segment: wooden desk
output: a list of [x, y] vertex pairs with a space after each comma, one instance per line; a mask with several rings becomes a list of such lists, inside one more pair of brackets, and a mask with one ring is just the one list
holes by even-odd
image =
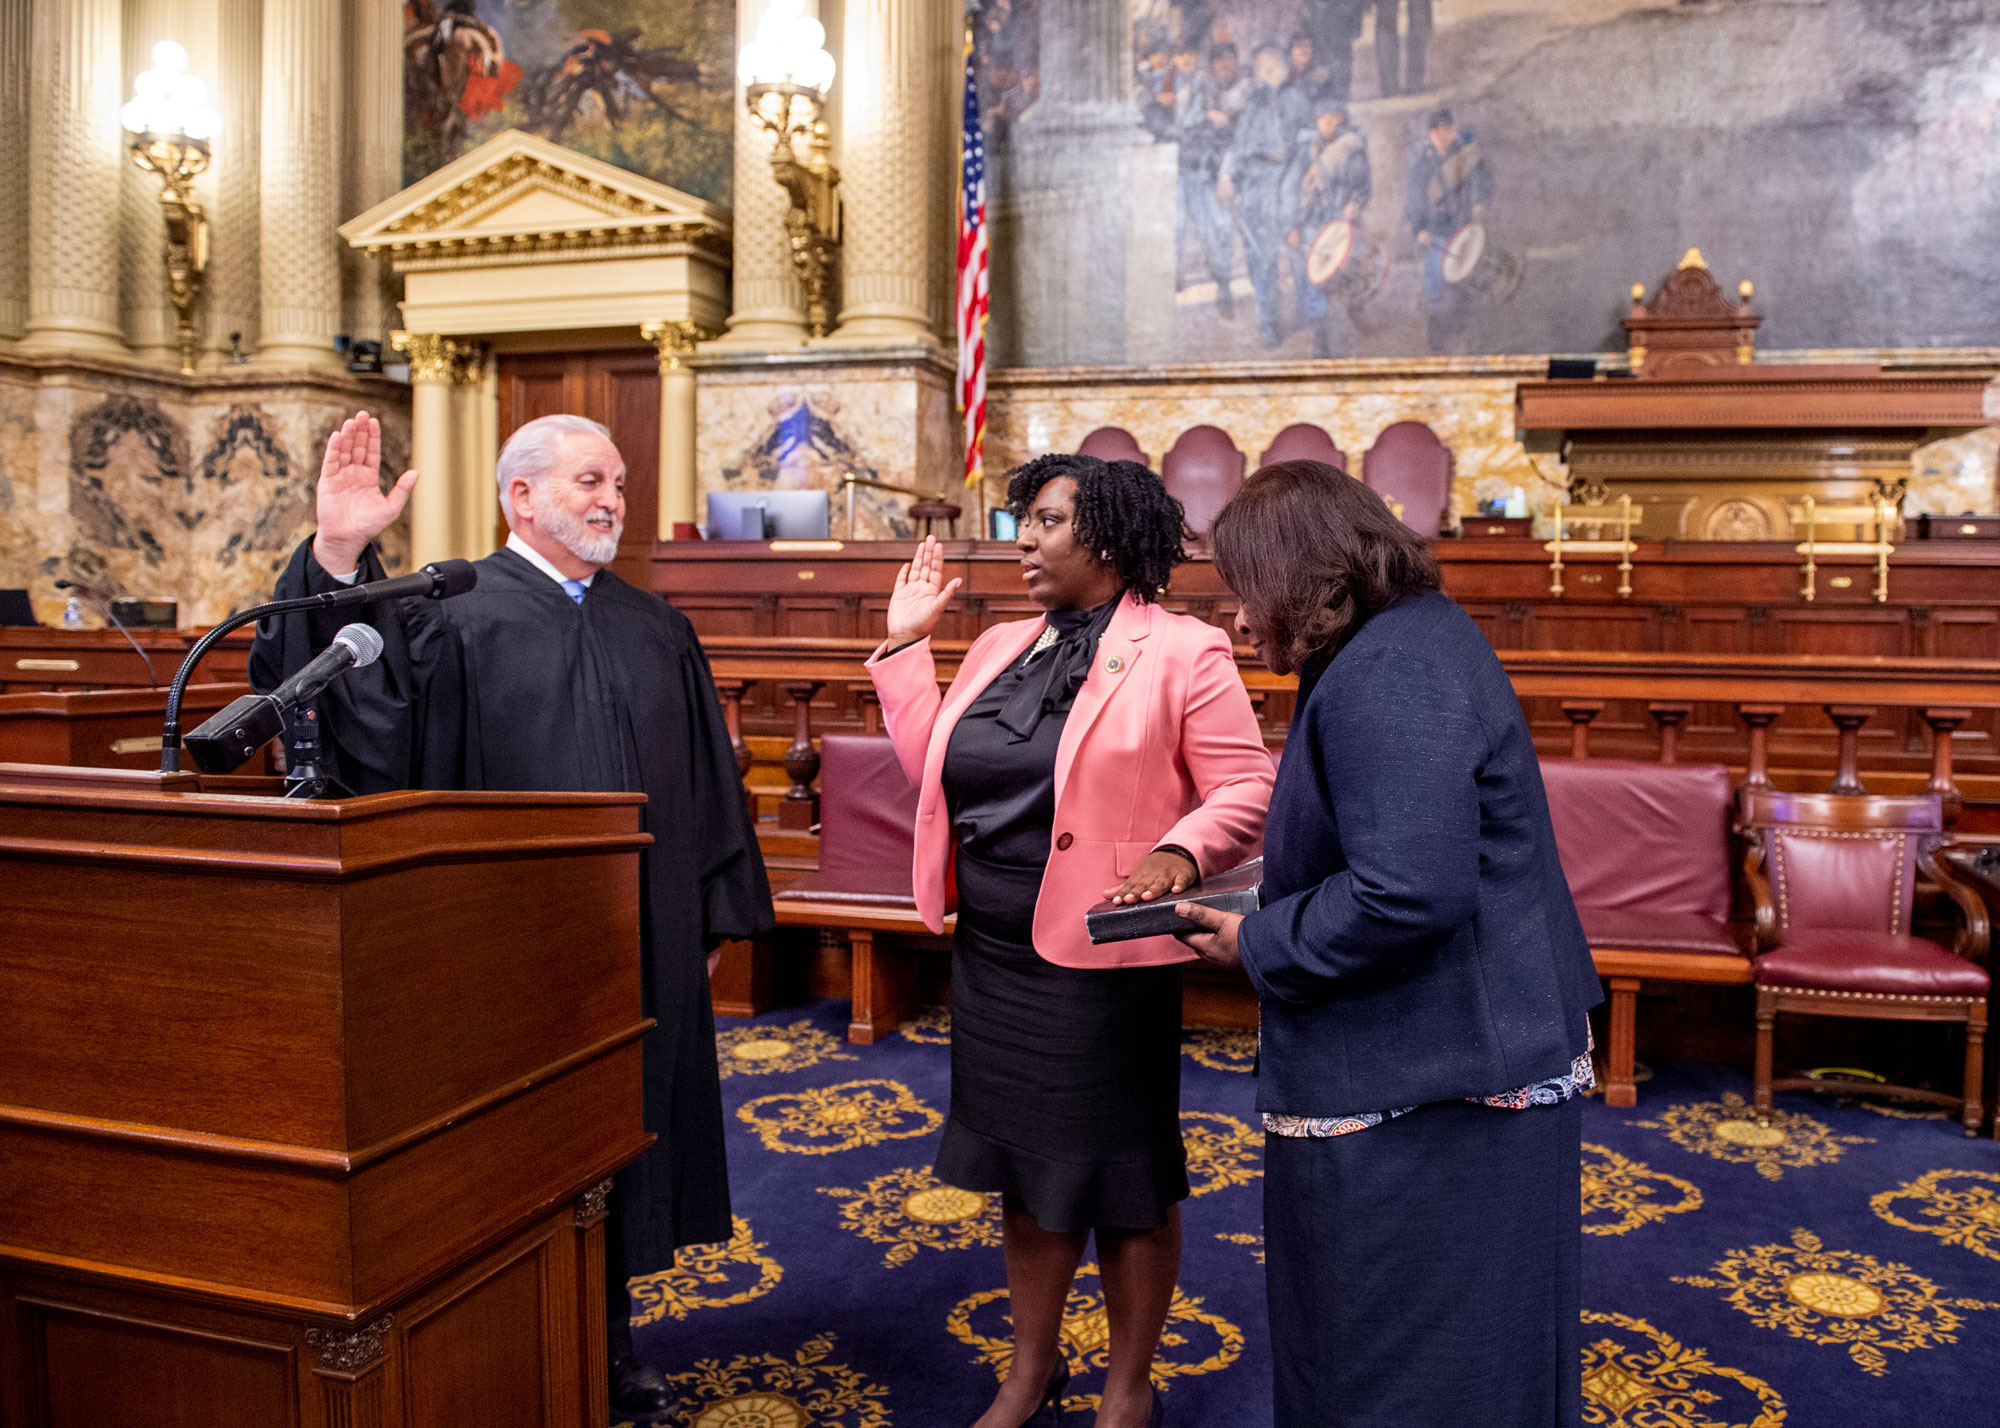
[[469, 1423], [498, 1428], [605, 1423], [602, 1226], [609, 1175], [644, 1149], [640, 1095], [639, 795], [403, 792], [329, 803], [185, 792], [191, 776], [0, 767], [0, 1168], [0, 1421], [43, 1428], [162, 1421], [333, 1428]]
[[[76, 630], [42, 627], [0, 626], [0, 694], [40, 690], [166, 687], [203, 630], [131, 630], [132, 638], [151, 660], [151, 668], [117, 630], [111, 628]], [[254, 630], [248, 627], [229, 635], [205, 657], [196, 677], [212, 683], [247, 683], [247, 661]]]
[[[44, 691], [0, 695], [0, 762], [149, 769], [158, 768], [166, 690], [114, 689], [90, 691]], [[247, 684], [193, 684], [183, 691], [183, 729], [192, 729], [236, 699], [251, 692]], [[245, 773], [274, 771], [275, 739], [259, 760], [246, 767]]]

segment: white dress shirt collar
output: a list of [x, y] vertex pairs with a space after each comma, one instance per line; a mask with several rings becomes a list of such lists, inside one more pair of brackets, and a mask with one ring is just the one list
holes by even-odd
[[[569, 579], [544, 556], [529, 545], [516, 533], [510, 531], [506, 548], [529, 562], [551, 579], [561, 584]], [[597, 571], [593, 571], [578, 582], [587, 589], [594, 581]]]

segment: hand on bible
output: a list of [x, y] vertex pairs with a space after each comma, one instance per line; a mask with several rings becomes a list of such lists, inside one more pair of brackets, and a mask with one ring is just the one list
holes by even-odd
[[1239, 948], [1239, 929], [1244, 918], [1242, 914], [1225, 912], [1195, 903], [1179, 903], [1175, 911], [1191, 925], [1175, 936], [1210, 964], [1223, 967], [1240, 967], [1242, 960]]
[[1169, 891], [1177, 895], [1185, 891], [1198, 880], [1198, 870], [1187, 859], [1176, 853], [1156, 850], [1144, 858], [1119, 886], [1106, 892], [1107, 900], [1128, 904], [1140, 901], [1151, 901]]
[[898, 571], [886, 615], [888, 639], [891, 648], [917, 642], [930, 636], [947, 604], [963, 582], [958, 577], [944, 582], [941, 546], [934, 536], [925, 536], [912, 560]]
[[330, 574], [344, 576], [355, 570], [363, 549], [401, 516], [419, 475], [415, 470], [406, 471], [386, 494], [381, 490], [378, 474], [382, 444], [378, 420], [363, 410], [352, 417], [329, 437], [316, 490], [317, 531], [313, 543], [314, 559]]

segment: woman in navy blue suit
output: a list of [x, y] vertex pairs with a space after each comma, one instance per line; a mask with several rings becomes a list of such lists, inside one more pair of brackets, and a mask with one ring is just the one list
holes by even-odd
[[1258, 471], [1216, 519], [1212, 534], [1216, 566], [1243, 603], [1236, 626], [1274, 671], [1299, 673], [1298, 700], [1266, 827], [1265, 908], [1244, 918], [1181, 904], [1201, 929], [1186, 938], [1209, 961], [1243, 967], [1258, 991], [1262, 1016], [1259, 1101], [1267, 1132], [1265, 1218], [1277, 1423], [1283, 1428], [1573, 1425], [1579, 1418], [1579, 1093], [1591, 1085], [1587, 1013], [1602, 997], [1559, 862], [1531, 735], [1503, 667], [1471, 619], [1439, 590], [1437, 566], [1424, 545], [1361, 483], [1324, 464], [1297, 460]]

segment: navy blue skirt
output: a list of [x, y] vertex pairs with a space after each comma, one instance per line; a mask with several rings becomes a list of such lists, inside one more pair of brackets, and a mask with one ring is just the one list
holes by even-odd
[[1466, 1423], [1509, 1428], [1570, 1428], [1580, 1419], [1580, 1099], [1511, 1111], [1462, 1101], [1428, 1105], [1364, 1131], [1321, 1140], [1269, 1136], [1266, 1147], [1265, 1226], [1277, 1428], [1455, 1428]]

